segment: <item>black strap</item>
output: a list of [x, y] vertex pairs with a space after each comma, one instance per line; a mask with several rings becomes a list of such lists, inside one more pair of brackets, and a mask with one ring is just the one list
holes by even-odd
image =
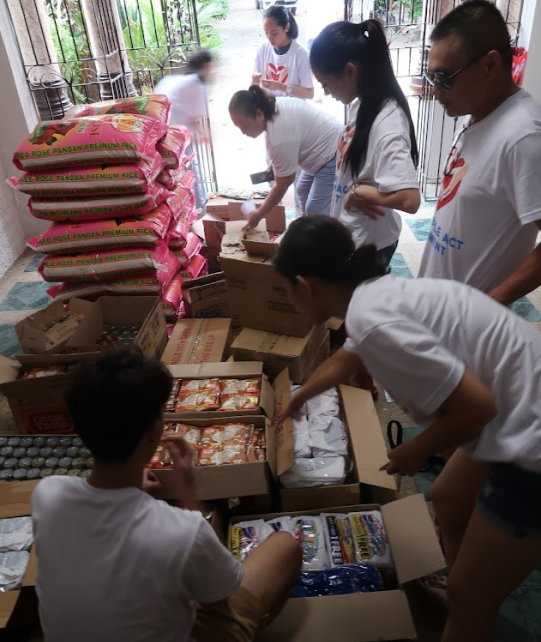
[[[398, 420], [390, 420], [387, 426], [387, 435], [389, 443], [391, 450], [399, 446], [403, 443], [403, 428], [401, 424]], [[396, 426], [396, 440], [395, 438], [393, 430]]]

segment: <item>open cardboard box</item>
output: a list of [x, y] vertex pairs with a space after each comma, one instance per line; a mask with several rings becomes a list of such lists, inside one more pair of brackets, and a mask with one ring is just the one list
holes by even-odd
[[78, 299], [72, 299], [69, 308], [69, 313], [65, 311], [63, 302], [59, 301], [54, 302], [44, 309], [30, 315], [15, 325], [15, 330], [24, 353], [34, 354], [53, 353], [61, 352], [84, 318], [90, 311], [94, 305], [90, 302]]
[[[30, 550], [30, 556], [21, 588], [5, 592], [0, 592], [0, 629], [13, 628], [21, 626], [30, 627], [38, 624], [39, 620], [37, 600], [35, 593], [35, 587], [37, 571], [37, 560], [34, 545]], [[31, 495], [38, 481], [26, 481], [0, 484], [0, 519], [15, 517], [31, 516]]]
[[224, 275], [222, 271], [221, 273], [214, 274], [189, 280], [183, 282], [183, 293], [187, 316], [193, 318], [229, 318], [229, 313], [227, 295], [227, 287]]
[[261, 390], [259, 411], [250, 410], [244, 411], [220, 411], [181, 413], [165, 412], [165, 420], [191, 424], [193, 419], [209, 419], [213, 421], [222, 417], [230, 418], [235, 417], [242, 421], [242, 417], [260, 414], [272, 419], [274, 415], [274, 406], [275, 402], [273, 389], [263, 371], [263, 364], [259, 362], [241, 362], [237, 363], [228, 361], [220, 363], [208, 363], [185, 365], [173, 365], [167, 366], [174, 379], [207, 379], [211, 378], [232, 379], [246, 379], [257, 378], [261, 379]]
[[403, 584], [446, 568], [445, 562], [424, 497], [418, 494], [383, 505], [365, 505], [326, 507], [322, 510], [303, 510], [263, 516], [259, 515], [239, 517], [231, 520], [231, 524], [251, 519], [270, 519], [282, 515], [317, 514], [321, 512], [344, 513], [361, 510], [381, 510], [394, 562], [394, 573], [390, 578], [389, 589], [380, 592], [318, 597], [290, 599], [275, 620], [257, 636], [257, 642], [304, 642], [311, 640], [322, 642], [365, 642], [411, 640], [418, 639]]
[[106, 296], [98, 299], [87, 314], [77, 330], [66, 344], [66, 353], [87, 353], [101, 350], [96, 344], [105, 326], [141, 326], [139, 333], [133, 343], [140, 348], [145, 355], [152, 358], [160, 358], [168, 340], [166, 323], [159, 298], [150, 296], [135, 296], [131, 297], [119, 296]]
[[330, 345], [329, 334], [324, 324], [313, 327], [306, 337], [302, 338], [256, 330], [249, 328], [244, 328], [231, 346], [231, 351], [235, 361], [263, 361], [265, 374], [273, 381], [285, 368], [289, 369], [290, 378], [293, 383], [303, 383], [314, 369], [328, 356], [329, 349], [325, 351], [325, 343]]
[[188, 364], [213, 363], [222, 361], [229, 342], [231, 331], [231, 319], [181, 319], [177, 321], [162, 357], [162, 362], [171, 365]]
[[[395, 479], [379, 468], [388, 461], [387, 452], [379, 421], [370, 392], [347, 386], [339, 386], [343, 422], [349, 437], [349, 454], [352, 468], [343, 484], [310, 488], [279, 488], [283, 510], [319, 509], [328, 506], [358, 504], [361, 500], [361, 484], [370, 486], [383, 503], [395, 498], [397, 489]], [[277, 460], [276, 467], [278, 477], [286, 472], [294, 463], [294, 423], [288, 419], [283, 424], [276, 427]], [[277, 417], [291, 400], [291, 384], [288, 371], [284, 370], [277, 378], [274, 383], [276, 406], [275, 413]]]
[[44, 434], [52, 435], [73, 434], [73, 425], [63, 398], [64, 392], [71, 377], [70, 373], [31, 379], [19, 379], [22, 370], [37, 367], [45, 367], [61, 364], [79, 363], [96, 360], [100, 354], [95, 352], [83, 354], [16, 355], [13, 361], [0, 355], [0, 390], [6, 397], [21, 434], [39, 435]]
[[225, 275], [227, 283], [229, 308], [233, 322], [245, 327], [292, 336], [305, 337], [314, 325], [298, 313], [289, 299], [287, 293], [285, 280], [278, 272], [270, 259], [264, 256], [249, 254], [235, 254], [233, 255], [221, 255], [220, 263]]
[[[276, 455], [274, 435], [274, 431], [269, 420], [262, 415], [237, 417], [234, 421], [251, 424], [257, 427], [265, 429], [267, 448], [267, 460], [263, 462], [254, 462], [201, 467], [194, 467], [193, 471], [196, 491], [198, 499], [202, 501], [269, 494], [276, 467]], [[159, 497], [166, 499], [180, 499], [178, 484], [175, 481], [175, 474], [173, 470], [157, 469], [153, 471], [161, 482], [162, 486], [159, 492]], [[215, 417], [203, 419], [190, 419], [189, 424], [198, 427], [204, 427], [216, 425], [225, 425], [233, 422], [230, 417]], [[166, 417], [168, 423], [174, 423]]]

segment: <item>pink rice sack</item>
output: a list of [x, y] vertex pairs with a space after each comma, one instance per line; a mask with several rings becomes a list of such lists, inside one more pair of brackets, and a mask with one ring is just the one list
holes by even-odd
[[192, 144], [192, 135], [190, 131], [186, 126], [179, 125], [177, 126], [169, 126], [165, 136], [158, 142], [157, 147], [158, 152], [163, 156], [167, 168], [175, 169], [179, 167], [181, 158], [184, 156], [186, 149]]
[[31, 197], [28, 204], [32, 215], [39, 219], [61, 222], [69, 220], [74, 221], [97, 220], [135, 216], [144, 214], [154, 209], [171, 194], [162, 186], [154, 186], [148, 193], [119, 196], [109, 196], [90, 199], [69, 200], [65, 199], [54, 200]]
[[168, 243], [170, 248], [176, 251], [179, 250], [183, 250], [187, 243], [190, 229], [197, 216], [197, 211], [193, 210], [194, 204], [194, 199], [192, 195], [192, 198], [176, 219], [172, 218], [168, 235]]
[[41, 121], [34, 130], [19, 146], [14, 154], [13, 161], [17, 168], [26, 171], [37, 171], [54, 168], [77, 167], [82, 165], [121, 164], [137, 162], [143, 159], [152, 160], [156, 152], [156, 143], [167, 132], [167, 126], [160, 122], [143, 116], [128, 114], [116, 114], [69, 120]]
[[50, 282], [66, 281], [71, 282], [86, 282], [123, 279], [133, 274], [139, 274], [149, 271], [156, 271], [159, 281], [167, 273], [170, 257], [170, 251], [163, 241], [155, 249], [147, 248], [128, 248], [101, 250], [93, 253], [84, 253], [73, 255], [50, 255], [45, 257], [39, 266], [38, 270], [44, 280]]
[[185, 269], [188, 267], [195, 255], [200, 253], [202, 246], [202, 240], [193, 232], [189, 232], [187, 236], [187, 241], [185, 247], [180, 250], [173, 250], [174, 254], [180, 259], [180, 270]]
[[106, 196], [147, 193], [162, 173], [164, 162], [160, 154], [156, 153], [151, 160], [143, 159], [137, 163], [125, 165], [107, 165], [60, 169], [53, 169], [24, 173], [19, 179], [12, 177], [8, 179], [8, 183], [19, 191], [31, 196], [47, 198], [65, 198], [90, 197], [102, 195]]
[[169, 321], [175, 321], [179, 316], [180, 307], [182, 302], [182, 285], [183, 281], [181, 276], [177, 275], [172, 280], [161, 296], [160, 298], [165, 318]]
[[200, 255], [201, 254], [196, 254], [189, 263], [187, 267], [181, 269], [180, 274], [184, 280], [191, 279], [207, 275], [208, 273], [208, 264], [207, 259]]
[[39, 236], [31, 238], [27, 241], [27, 246], [36, 251], [51, 254], [67, 254], [125, 247], [154, 247], [162, 239], [166, 238], [172, 219], [172, 212], [168, 204], [165, 202], [147, 214], [124, 219], [110, 219], [98, 221], [90, 221], [78, 223], [60, 223], [51, 226]]
[[81, 105], [75, 105], [70, 108], [66, 114], [66, 119], [71, 119], [97, 115], [132, 114], [142, 115], [159, 121], [165, 124], [169, 122], [171, 107], [171, 103], [165, 95], [157, 94], [145, 96], [117, 99]]

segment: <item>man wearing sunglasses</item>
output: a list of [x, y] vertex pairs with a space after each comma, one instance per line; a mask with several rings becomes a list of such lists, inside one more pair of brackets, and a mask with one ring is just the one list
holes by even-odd
[[504, 305], [509, 305], [541, 284], [541, 245], [534, 250], [537, 233], [541, 225], [541, 108], [529, 94], [515, 85], [512, 76], [512, 51], [505, 21], [495, 5], [484, 0], [469, 0], [458, 6], [438, 23], [431, 34], [432, 45], [425, 77], [432, 87], [435, 96], [450, 117], [470, 116], [465, 127], [458, 130], [452, 149], [443, 169], [442, 186], [428, 242], [424, 249], [419, 276], [452, 279], [469, 284], [489, 294]]

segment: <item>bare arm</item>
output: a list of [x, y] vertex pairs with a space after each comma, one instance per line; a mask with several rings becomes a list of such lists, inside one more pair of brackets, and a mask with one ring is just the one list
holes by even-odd
[[180, 499], [177, 505], [181, 508], [189, 510], [201, 510], [200, 504], [196, 496], [195, 489], [192, 464], [193, 458], [193, 452], [191, 448], [184, 438], [177, 435], [166, 435], [163, 440], [173, 459], [173, 471], [179, 490]]
[[442, 405], [438, 417], [431, 426], [414, 439], [390, 451], [388, 455], [391, 463], [387, 469], [388, 474], [399, 472], [404, 475], [414, 475], [426, 460], [437, 453], [457, 447], [476, 437], [481, 431], [497, 414], [496, 402], [492, 394], [480, 380], [470, 371], [466, 370], [465, 374], [457, 387]]
[[293, 183], [295, 179], [295, 173], [294, 173], [286, 177], [275, 177], [275, 183], [272, 187], [268, 195], [260, 207], [250, 216], [248, 224], [245, 229], [248, 230], [257, 226], [259, 222], [263, 220], [281, 201], [288, 189]]
[[314, 88], [308, 88], [299, 86], [289, 85], [278, 81], [266, 80], [262, 80], [261, 82], [264, 88], [273, 91], [280, 91], [286, 93], [288, 86], [291, 88], [291, 96], [303, 99], [312, 99], [314, 96]]
[[[518, 299], [526, 295], [541, 285], [541, 243], [510, 276], [502, 283], [489, 293], [492, 298], [504, 305], [510, 305]], [[536, 226], [541, 230], [541, 221], [537, 221]]]
[[380, 208], [382, 207], [396, 209], [412, 214], [417, 212], [421, 203], [420, 190], [416, 188], [410, 188], [387, 193], [379, 191], [377, 187], [366, 185], [359, 185], [347, 195], [344, 205], [345, 210], [355, 209], [361, 211], [372, 219], [377, 220], [378, 216], [384, 216], [384, 212]]

